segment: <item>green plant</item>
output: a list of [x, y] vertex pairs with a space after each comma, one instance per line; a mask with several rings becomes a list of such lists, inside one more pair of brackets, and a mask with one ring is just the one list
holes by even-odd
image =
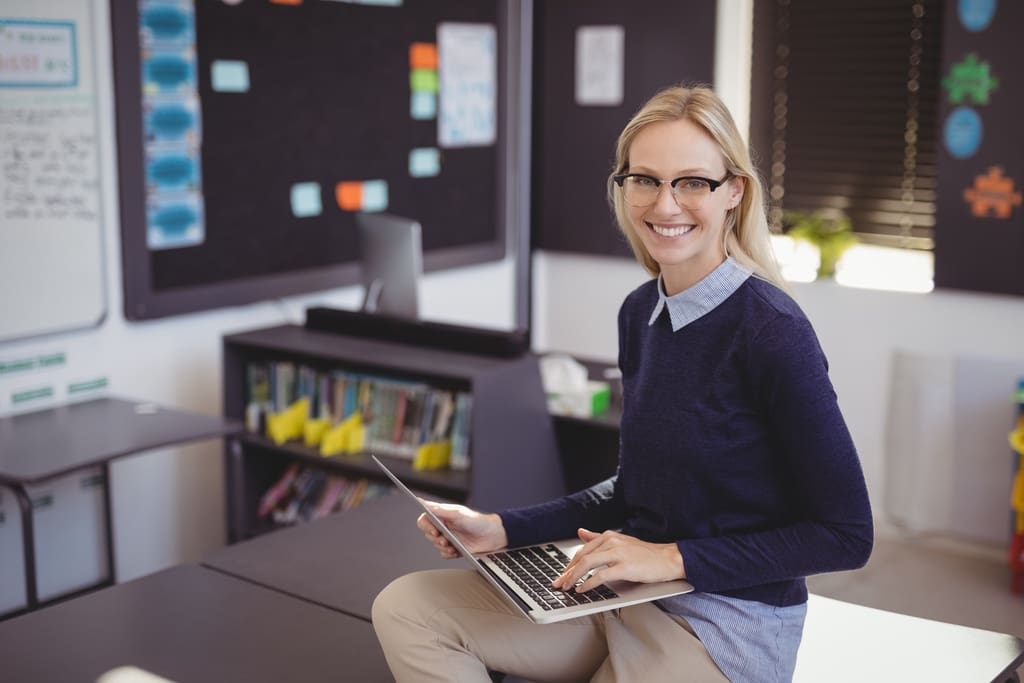
[[817, 247], [821, 256], [817, 274], [819, 278], [834, 276], [837, 263], [847, 249], [858, 241], [853, 233], [850, 219], [843, 212], [829, 211], [819, 211], [811, 213], [791, 211], [784, 214], [785, 233], [792, 238], [805, 241]]

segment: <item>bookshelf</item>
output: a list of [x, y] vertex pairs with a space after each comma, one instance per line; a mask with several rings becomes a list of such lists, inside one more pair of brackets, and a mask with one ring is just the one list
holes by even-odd
[[[312, 329], [297, 325], [284, 325], [224, 336], [223, 341], [224, 383], [224, 415], [244, 422], [249, 401], [248, 368], [272, 363], [290, 363], [322, 373], [346, 373], [421, 385], [471, 397], [472, 409], [468, 422], [469, 464], [466, 469], [417, 470], [409, 458], [379, 453], [398, 476], [423, 494], [465, 503], [486, 511], [541, 502], [566, 492], [553, 424], [546, 407], [537, 360], [530, 353], [510, 358], [439, 349], [395, 341]], [[325, 456], [295, 440], [280, 445], [261, 432], [248, 431], [227, 445], [227, 492], [229, 541], [236, 542], [276, 528], [276, 523], [259, 515], [259, 502], [265, 492], [278, 481], [292, 464], [297, 463], [333, 475], [384, 483], [385, 477], [369, 460], [369, 451]]]

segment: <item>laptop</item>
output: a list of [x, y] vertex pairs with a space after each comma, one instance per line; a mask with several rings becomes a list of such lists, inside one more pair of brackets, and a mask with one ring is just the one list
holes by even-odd
[[471, 553], [433, 512], [375, 456], [371, 456], [376, 464], [403, 493], [415, 501], [437, 528], [489, 583], [497, 589], [516, 609], [533, 622], [540, 624], [556, 622], [690, 592], [694, 588], [684, 580], [650, 583], [614, 581], [583, 593], [559, 591], [551, 588], [551, 581], [560, 574], [573, 556], [583, 545], [579, 538], [478, 554]]

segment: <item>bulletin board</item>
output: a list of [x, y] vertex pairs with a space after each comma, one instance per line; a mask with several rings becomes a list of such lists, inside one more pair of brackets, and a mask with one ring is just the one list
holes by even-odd
[[680, 83], [713, 84], [716, 2], [678, 2], [674, 0], [560, 0], [535, 5], [534, 60], [533, 170], [531, 230], [535, 249], [603, 255], [632, 255], [625, 238], [620, 235], [606, 197], [606, 181], [614, 163], [615, 147], [619, 133], [638, 108], [659, 89]]
[[64, 0], [42, 3], [29, 0], [6, 0], [0, 7], [0, 312], [0, 342], [97, 325], [106, 313], [94, 58], [91, 0]]
[[1024, 4], [1007, 0], [963, 0], [946, 3], [943, 43], [939, 150], [936, 201], [935, 254], [935, 285], [940, 287], [1020, 295], [1024, 294], [1024, 132], [1020, 125], [1020, 113], [1024, 104], [1024, 78], [1019, 71], [1024, 54], [1018, 28], [1024, 24]]
[[358, 282], [356, 211], [384, 211], [421, 222], [426, 271], [503, 258], [505, 251], [503, 146], [507, 95], [501, 77], [508, 38], [498, 2], [474, 0], [401, 0], [325, 1], [129, 0], [111, 3], [119, 149], [119, 178], [126, 318], [140, 320], [324, 289]]

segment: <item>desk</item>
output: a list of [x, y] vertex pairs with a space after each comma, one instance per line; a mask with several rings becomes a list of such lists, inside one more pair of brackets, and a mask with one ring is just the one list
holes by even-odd
[[316, 521], [262, 535], [248, 541], [226, 547], [201, 560], [203, 565], [275, 590], [325, 606], [365, 620], [370, 620], [372, 603], [377, 594], [394, 578], [419, 569], [470, 567], [465, 560], [443, 560], [414, 524], [421, 509], [405, 496], [394, 494], [380, 499], [371, 500], [351, 510]]
[[239, 431], [241, 426], [221, 419], [161, 407], [154, 404], [115, 398], [103, 398], [0, 419], [0, 485], [11, 489], [18, 501], [21, 513], [27, 606], [28, 611], [41, 605], [37, 594], [32, 503], [25, 487], [90, 467], [101, 466], [103, 470], [109, 579], [88, 589], [111, 584], [114, 580], [114, 559], [109, 484], [109, 465], [112, 460], [144, 451], [208, 438], [225, 436]]
[[1015, 670], [1024, 662], [1024, 642], [1010, 635], [919, 618], [852, 604], [811, 594], [793, 683], [863, 683], [867, 681], [928, 681], [932, 683], [1002, 683], [1016, 680]]
[[183, 565], [100, 591], [0, 623], [0, 675], [6, 681], [45, 681], [49, 683], [93, 681], [103, 672], [130, 664], [180, 683], [238, 681], [258, 682], [301, 681], [312, 683], [341, 681], [387, 681], [392, 680], [371, 624], [195, 565]]

